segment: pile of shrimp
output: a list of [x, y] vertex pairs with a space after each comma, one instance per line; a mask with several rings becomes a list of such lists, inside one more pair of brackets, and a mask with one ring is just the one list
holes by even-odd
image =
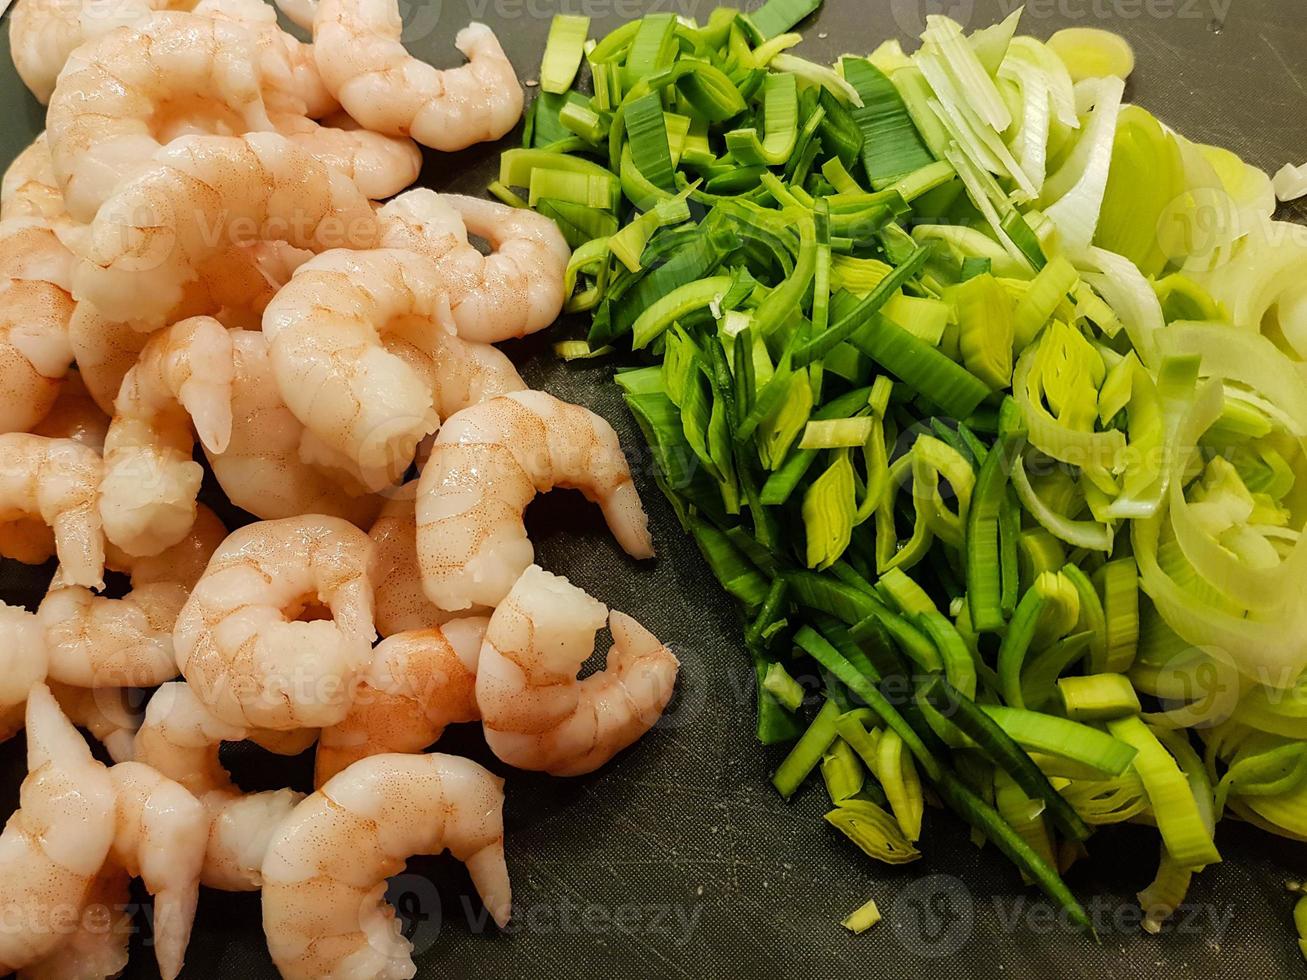
[[[550, 219], [489, 201], [413, 188], [425, 147], [446, 152], [503, 136], [521, 119], [524, 92], [494, 33], [474, 22], [452, 39], [468, 63], [438, 71], [404, 49], [398, 0], [286, 0], [285, 14], [312, 34], [306, 43], [285, 32], [261, 0], [16, 0], [8, 26], [15, 67], [47, 113], [46, 130], [9, 165], [0, 188], [0, 560], [55, 565], [47, 593], [34, 609], [0, 601], [0, 740], [26, 731], [28, 774], [0, 840], [0, 973], [108, 978], [126, 966], [129, 929], [118, 914], [134, 876], [153, 897], [154, 956], [165, 980], [181, 971], [202, 888], [260, 892], [268, 949], [283, 977], [412, 977], [416, 969], [384, 890], [411, 855], [449, 852], [465, 864], [490, 916], [504, 926], [514, 910], [504, 842], [505, 785], [520, 770], [573, 778], [600, 769], [657, 725], [677, 685], [677, 657], [641, 625], [539, 565], [522, 515], [533, 498], [556, 487], [577, 489], [599, 507], [618, 545], [635, 560], [654, 555], [645, 513], [616, 433], [601, 416], [528, 387], [497, 343], [548, 328], [561, 312], [569, 247]], [[242, 740], [285, 758], [314, 750], [313, 789], [242, 790], [220, 762], [220, 746]], [[500, 775], [468, 759], [429, 751], [449, 725], [478, 725]], [[613, 637], [605, 668], [579, 677], [604, 627]]]

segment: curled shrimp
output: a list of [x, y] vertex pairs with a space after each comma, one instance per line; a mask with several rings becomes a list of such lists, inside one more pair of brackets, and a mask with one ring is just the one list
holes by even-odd
[[344, 113], [333, 114], [321, 123], [301, 114], [273, 113], [271, 118], [275, 129], [331, 168], [348, 176], [365, 196], [372, 199], [384, 199], [410, 185], [418, 176], [423, 161], [417, 143], [404, 137], [388, 136], [360, 128], [354, 120]]
[[[296, 267], [313, 254], [278, 242], [257, 242], [230, 246], [198, 264], [196, 278], [185, 285], [180, 303], [164, 317], [169, 324], [197, 316], [211, 316], [231, 329], [258, 329], [265, 305], [290, 277]], [[98, 405], [111, 414], [124, 377], [136, 363], [151, 334], [137, 330], [129, 323], [110, 320], [89, 302], [78, 303], [68, 324], [68, 337], [83, 381]]]
[[525, 385], [506, 356], [490, 346], [466, 342], [454, 334], [436, 263], [415, 253], [394, 248], [359, 252], [337, 250], [318, 256], [303, 265], [264, 310], [263, 331], [270, 341], [274, 375], [287, 406], [347, 472], [353, 472], [371, 490], [396, 483], [413, 460], [419, 442], [438, 427], [441, 415]]
[[66, 582], [97, 589], [103, 587], [104, 539], [98, 505], [99, 486], [103, 468], [100, 454], [70, 439], [54, 439], [23, 433], [0, 434], [0, 522], [39, 520], [52, 529], [55, 547]]
[[31, 429], [32, 434], [55, 438], [68, 438], [102, 453], [111, 420], [98, 405], [85, 385], [78, 370], [70, 370], [64, 381], [54, 405], [41, 422]]
[[309, 513], [341, 518], [361, 527], [368, 527], [381, 505], [380, 497], [365, 494], [364, 488], [347, 476], [327, 470], [304, 460], [305, 429], [283, 402], [273, 377], [267, 338], [261, 333], [241, 330], [231, 333], [235, 366], [232, 390], [233, 427], [227, 447], [222, 453], [206, 452], [214, 475], [232, 503], [265, 520], [288, 518]]
[[143, 712], [138, 709], [136, 694], [128, 689], [75, 687], [47, 680], [47, 686], [65, 714], [73, 724], [89, 732], [104, 748], [114, 763], [131, 761], [134, 754], [134, 741], [143, 719]]
[[412, 977], [411, 944], [399, 933], [392, 908], [385, 902], [386, 878], [402, 869], [408, 856], [448, 851], [465, 864], [489, 913], [502, 926], [509, 920], [512, 892], [504, 855], [503, 781], [471, 761], [445, 755], [383, 755], [356, 762], [298, 805], [277, 830], [263, 862], [263, 924], [273, 962], [287, 980], [333, 976]]
[[184, 539], [195, 519], [196, 500], [204, 471], [192, 458], [196, 432], [205, 447], [219, 453], [227, 447], [232, 425], [231, 388], [234, 371], [232, 343], [228, 332], [215, 318], [195, 317], [153, 334], [121, 385], [106, 440], [100, 510], [107, 539], [131, 556], [155, 555]]
[[0, 970], [6, 974], [41, 962], [65, 941], [63, 924], [80, 914], [114, 839], [115, 790], [107, 769], [93, 757], [85, 741], [61, 711], [47, 687], [37, 683], [28, 696], [26, 714], [28, 774], [20, 789], [20, 807], [9, 819], [0, 837], [0, 908], [5, 914], [6, 929], [0, 931]]
[[180, 973], [195, 914], [209, 828], [208, 814], [196, 798], [183, 786], [140, 762], [123, 762], [109, 769], [116, 796], [113, 842], [109, 853], [109, 866], [100, 873], [141, 878], [154, 901], [152, 920], [156, 956], [162, 980], [173, 980]]
[[[459, 335], [467, 340], [492, 343], [527, 335], [552, 325], [564, 306], [564, 278], [571, 251], [554, 222], [539, 213], [460, 195], [438, 194], [428, 189], [414, 189], [383, 205], [378, 215], [382, 223], [382, 244], [387, 247], [408, 248], [437, 260], [449, 298], [451, 310]], [[494, 250], [486, 256], [467, 240], [470, 232], [486, 240]]]
[[23, 728], [25, 709], [29, 692], [46, 678], [48, 663], [47, 647], [44, 632], [34, 614], [20, 606], [12, 606], [0, 601], [0, 741], [7, 740]]
[[[369, 660], [375, 632], [372, 609], [373, 552], [367, 534], [343, 520], [317, 515], [251, 524], [232, 533], [216, 551], [178, 617], [174, 631], [174, 646], [180, 671], [213, 713], [227, 723], [283, 731], [335, 724], [346, 715], [355, 678]], [[318, 618], [299, 622], [299, 616]]]
[[493, 608], [507, 595], [514, 582], [533, 561], [534, 551], [523, 522], [523, 512], [536, 494], [557, 487], [577, 489], [601, 507], [610, 528], [624, 549], [635, 558], [652, 557], [653, 549], [644, 512], [616, 433], [605, 420], [584, 408], [535, 390], [510, 394], [464, 410], [444, 423], [420, 478], [416, 508], [418, 559], [427, 595], [442, 609], [457, 610], [479, 605]]
[[313, 37], [317, 62], [324, 81], [349, 114], [367, 128], [378, 132], [409, 136], [434, 149], [451, 151], [503, 136], [514, 127], [522, 115], [524, 96], [514, 70], [493, 32], [483, 24], [473, 23], [459, 32], [454, 44], [469, 60], [464, 66], [442, 71], [412, 57], [403, 46], [398, 0], [319, 0], [313, 24]]
[[379, 635], [386, 637], [412, 630], [423, 630], [441, 626], [456, 615], [440, 609], [428, 599], [422, 587], [421, 573], [417, 561], [415, 495], [418, 481], [414, 480], [404, 485], [386, 501], [369, 532], [375, 548], [378, 569], [375, 587], [375, 619]]
[[0, 220], [22, 217], [38, 219], [52, 225], [63, 221], [67, 215], [62, 192], [55, 178], [52, 159], [46, 135], [43, 131], [13, 160], [0, 181]]
[[131, 592], [118, 600], [96, 595], [86, 588], [64, 585], [58, 572], [37, 613], [48, 643], [49, 675], [54, 681], [85, 688], [153, 687], [178, 675], [172, 635], [176, 618], [211, 556], [227, 535], [222, 522], [207, 508], [201, 507], [187, 537], [155, 557], [136, 558], [108, 548], [107, 568], [131, 574]]
[[166, 325], [168, 315], [183, 298], [186, 284], [197, 279], [203, 262], [236, 243], [274, 240], [316, 252], [335, 247], [372, 248], [378, 239], [377, 219], [368, 201], [346, 176], [334, 171], [284, 137], [273, 133], [253, 133], [241, 137], [191, 136], [176, 139], [154, 155], [150, 168], [118, 190], [72, 244], [80, 257], [73, 280], [75, 298], [91, 302], [106, 317], [150, 330]]
[[[679, 668], [678, 658], [630, 616], [608, 609], [566, 580], [533, 566], [526, 571], [490, 619], [478, 666], [477, 694], [489, 746], [501, 760], [518, 768], [574, 777], [595, 771], [646, 733], [659, 720], [673, 692]], [[614, 641], [604, 670], [579, 681], [575, 676], [594, 649], [595, 633], [608, 621]]]
[[448, 725], [481, 720], [475, 697], [477, 663], [488, 620], [479, 617], [452, 620], [442, 627], [400, 633], [382, 641], [374, 650], [371, 662], [363, 673], [348, 715], [338, 724], [321, 729], [316, 755], [315, 783], [318, 787], [359, 759], [378, 754], [419, 752], [439, 740]]
[[62, 189], [69, 214], [77, 221], [90, 222], [103, 204], [123, 182], [149, 168], [152, 157], [178, 126], [225, 135], [274, 130], [265, 108], [252, 36], [238, 24], [183, 12], [157, 12], [112, 31], [73, 52], [59, 78], [47, 112], [47, 134], [56, 177]]
[[54, 405], [73, 358], [68, 336], [68, 325], [73, 312], [71, 288], [74, 259], [50, 227], [38, 218], [18, 218], [0, 223], [0, 432], [27, 431], [42, 420]]
[[225, 723], [213, 715], [187, 684], [175, 682], [162, 685], [150, 699], [134, 745], [134, 757], [184, 786], [201, 804], [208, 815], [208, 835], [200, 878], [205, 885], [227, 891], [252, 891], [261, 887], [261, 862], [273, 829], [304, 796], [289, 789], [245, 794], [232, 782], [219, 757], [220, 743], [255, 738], [271, 750], [290, 755], [304, 751], [316, 732], [293, 733], [291, 738], [273, 742], [254, 730]]

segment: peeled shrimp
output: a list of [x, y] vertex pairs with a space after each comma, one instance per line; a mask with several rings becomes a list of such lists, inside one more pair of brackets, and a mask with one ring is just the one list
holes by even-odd
[[0, 434], [0, 522], [25, 521], [38, 518], [52, 529], [57, 553], [67, 582], [98, 589], [103, 586], [104, 540], [98, 506], [98, 491], [103, 467], [99, 453], [70, 439], [54, 439], [22, 433]]
[[440, 416], [502, 393], [525, 387], [506, 355], [488, 345], [472, 344], [455, 336], [437, 264], [424, 257], [405, 250], [380, 249], [363, 252], [338, 250], [315, 257], [297, 270], [290, 283], [267, 305], [262, 330], [270, 340], [274, 373], [285, 403], [310, 432], [368, 487], [376, 490], [397, 481], [412, 462], [419, 442], [439, 426]]
[[[467, 340], [492, 343], [533, 333], [553, 324], [564, 306], [564, 277], [571, 251], [554, 221], [534, 212], [461, 195], [438, 194], [428, 189], [409, 190], [385, 205], [377, 215], [382, 223], [382, 244], [387, 247], [408, 248], [426, 255], [438, 263], [459, 335]], [[486, 239], [495, 251], [485, 256], [467, 240], [469, 232]]]
[[18, 217], [37, 218], [51, 225], [64, 221], [67, 216], [63, 196], [54, 175], [52, 159], [46, 135], [43, 131], [31, 144], [14, 158], [0, 182], [0, 221]]
[[0, 432], [25, 432], [40, 421], [52, 408], [74, 356], [68, 340], [68, 324], [74, 310], [71, 294], [74, 258], [42, 219], [18, 218], [0, 223]]
[[495, 607], [535, 557], [523, 521], [523, 512], [536, 494], [556, 487], [575, 488], [601, 506], [610, 528], [626, 551], [637, 559], [653, 556], [647, 521], [616, 433], [605, 420], [584, 408], [536, 391], [524, 391], [497, 398], [461, 412], [444, 422], [420, 479], [417, 502], [417, 537], [418, 559], [427, 596], [443, 609], [456, 610], [476, 605]]
[[316, 755], [315, 785], [319, 786], [360, 758], [385, 753], [419, 752], [439, 740], [447, 725], [481, 720], [475, 697], [477, 663], [488, 620], [482, 617], [453, 620], [438, 628], [400, 633], [383, 641], [374, 650], [372, 660], [363, 674], [348, 715], [339, 723], [321, 730]]
[[275, 129], [331, 168], [348, 176], [363, 194], [372, 199], [384, 199], [409, 186], [418, 176], [423, 161], [417, 143], [404, 137], [388, 136], [363, 129], [344, 112], [329, 117], [321, 124], [301, 114], [273, 113], [271, 118]]
[[503, 852], [503, 781], [469, 760], [445, 755], [386, 755], [359, 760], [302, 802], [280, 826], [268, 848], [263, 867], [263, 923], [271, 957], [284, 978], [357, 977], [413, 977], [412, 946], [400, 933], [392, 908], [385, 902], [386, 878], [401, 870], [408, 856], [448, 851], [465, 864], [490, 914], [501, 926], [507, 923], [511, 908], [511, 886]]
[[319, 0], [313, 24], [315, 54], [324, 82], [350, 115], [371, 131], [409, 136], [434, 149], [452, 151], [506, 135], [522, 117], [524, 98], [516, 73], [492, 31], [482, 23], [472, 23], [457, 34], [454, 45], [470, 60], [462, 67], [441, 71], [410, 56], [401, 42], [403, 27], [397, 0]]
[[115, 792], [109, 772], [93, 757], [84, 739], [64, 716], [47, 688], [38, 683], [28, 695], [26, 715], [28, 774], [20, 789], [20, 805], [0, 835], [0, 895], [5, 896], [6, 928], [0, 931], [0, 972], [8, 973], [40, 962], [65, 942], [64, 927], [70, 911], [80, 914], [114, 839]]
[[12, 606], [0, 601], [0, 741], [7, 740], [23, 728], [25, 708], [30, 690], [46, 678], [48, 662], [47, 647], [44, 633], [34, 614], [19, 606]]
[[158, 12], [114, 30], [72, 52], [54, 90], [47, 115], [47, 133], [56, 177], [63, 191], [68, 212], [76, 221], [89, 222], [107, 199], [128, 179], [149, 169], [152, 158], [180, 123], [185, 129], [227, 135], [274, 130], [266, 112], [252, 35], [238, 24], [184, 12]]
[[364, 528], [370, 524], [382, 502], [343, 474], [334, 473], [303, 460], [301, 449], [307, 432], [283, 402], [274, 381], [266, 336], [252, 331], [232, 332], [235, 370], [232, 391], [233, 426], [230, 441], [222, 454], [207, 452], [212, 471], [232, 503], [267, 521], [312, 513], [341, 518]]
[[351, 182], [281, 135], [257, 132], [242, 137], [194, 136], [178, 138], [154, 155], [151, 168], [122, 187], [103, 207], [73, 245], [81, 258], [74, 275], [74, 297], [92, 303], [107, 318], [133, 323], [138, 329], [151, 330], [162, 326], [183, 297], [186, 284], [198, 278], [204, 261], [241, 242], [274, 240], [318, 252], [334, 247], [371, 248], [377, 243], [378, 221], [367, 200]]
[[[232, 781], [220, 762], [219, 751], [222, 741], [237, 741], [261, 734], [240, 726], [232, 726], [216, 718], [187, 684], [177, 682], [162, 685], [151, 698], [134, 745], [135, 758], [184, 786], [204, 806], [210, 822], [201, 875], [202, 882], [211, 887], [233, 891], [257, 890], [261, 884], [261, 863], [273, 830], [304, 796], [288, 789], [244, 794]], [[284, 754], [297, 754], [308, 746], [316, 733], [306, 732], [289, 741], [273, 742], [261, 738], [263, 744]]]
[[421, 572], [417, 563], [415, 497], [418, 481], [414, 480], [399, 488], [386, 502], [369, 532], [375, 548], [378, 569], [375, 587], [375, 619], [379, 635], [386, 637], [412, 630], [430, 629], [444, 624], [455, 615], [440, 609], [427, 598], [422, 588]]
[[141, 878], [154, 900], [152, 921], [155, 952], [162, 980], [173, 980], [180, 972], [191, 931], [198, 899], [199, 882], [207, 841], [210, 820], [204, 808], [186, 788], [139, 762], [124, 762], [109, 769], [116, 796], [113, 843], [109, 855], [110, 867], [101, 872]]
[[192, 458], [196, 432], [203, 446], [218, 453], [226, 449], [232, 428], [231, 388], [234, 371], [232, 342], [227, 330], [214, 318], [198, 317], [180, 322], [152, 336], [122, 383], [106, 440], [100, 510], [107, 539], [131, 556], [155, 555], [184, 539], [195, 519], [196, 500], [204, 471]]
[[[501, 760], [517, 768], [575, 777], [595, 771], [646, 733], [659, 720], [673, 692], [679, 668], [678, 658], [631, 617], [608, 609], [566, 580], [533, 566], [527, 570], [491, 617], [478, 665], [477, 694], [489, 746]], [[577, 681], [576, 674], [593, 651], [596, 631], [608, 621], [614, 641], [604, 670]]]
[[[197, 277], [185, 285], [181, 302], [164, 317], [169, 324], [195, 316], [212, 316], [231, 329], [258, 329], [264, 307], [278, 289], [288, 281], [295, 268], [313, 254], [279, 242], [258, 242], [231, 246], [201, 262], [197, 269]], [[98, 405], [111, 414], [124, 377], [137, 362], [150, 334], [136, 330], [130, 323], [111, 321], [89, 302], [78, 303], [68, 326], [68, 337], [82, 378]]]
[[143, 712], [136, 707], [136, 693], [125, 689], [74, 687], [47, 680], [47, 685], [66, 716], [75, 725], [89, 732], [105, 749], [114, 762], [132, 761], [134, 753], [134, 739], [143, 719]]
[[109, 416], [102, 411], [84, 384], [78, 370], [71, 370], [66, 377], [54, 405], [41, 422], [31, 429], [32, 434], [55, 438], [69, 438], [101, 453], [110, 422]]
[[[355, 678], [369, 660], [375, 632], [372, 609], [373, 554], [370, 540], [361, 530], [338, 518], [310, 516], [251, 524], [234, 532], [217, 550], [178, 617], [173, 634], [179, 669], [206, 706], [226, 723], [283, 731], [336, 724], [347, 715]], [[297, 621], [300, 615], [316, 616], [316, 621]]]
[[152, 687], [178, 675], [172, 635], [177, 616], [212, 555], [227, 535], [222, 523], [208, 508], [200, 507], [192, 528], [183, 540], [153, 558], [133, 558], [110, 547], [106, 564], [111, 569], [130, 573], [132, 590], [120, 600], [96, 595], [88, 589], [63, 585], [59, 572], [36, 614], [47, 636], [50, 677], [61, 683], [89, 688]]

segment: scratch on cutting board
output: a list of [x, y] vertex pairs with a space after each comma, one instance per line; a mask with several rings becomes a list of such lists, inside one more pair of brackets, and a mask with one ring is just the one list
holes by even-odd
[[1300, 93], [1307, 95], [1307, 88], [1295, 67], [1291, 66], [1277, 46], [1275, 46], [1265, 34], [1259, 36], [1262, 41], [1272, 53], [1293, 82]]

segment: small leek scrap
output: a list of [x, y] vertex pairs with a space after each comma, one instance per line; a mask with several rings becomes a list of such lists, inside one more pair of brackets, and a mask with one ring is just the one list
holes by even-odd
[[[1100, 30], [1061, 31], [1046, 43], [1019, 33], [1021, 11], [977, 32], [933, 13], [912, 56], [895, 41], [841, 44], [875, 53], [823, 66], [791, 51], [820, 0], [769, 0], [751, 14], [720, 7], [704, 23], [657, 12], [591, 41], [585, 17], [559, 16], [551, 30], [523, 146], [503, 154], [495, 196], [553, 217], [575, 251], [564, 280], [568, 312], [588, 314], [589, 335], [556, 344], [566, 361], [616, 360], [618, 385], [651, 450], [655, 480], [723, 590], [738, 603], [757, 691], [757, 740], [787, 749], [773, 782], [786, 801], [820, 778], [833, 805], [825, 820], [870, 856], [897, 864], [918, 858], [929, 802], [948, 808], [1087, 930], [1090, 921], [1057, 870], [1097, 827], [1132, 820], [1158, 828], [1158, 875], [1140, 894], [1147, 929], [1161, 929], [1204, 866], [1217, 862], [1216, 823], [1226, 814], [1293, 839], [1307, 838], [1307, 404], [1301, 377], [1307, 354], [1306, 252], [1299, 229], [1272, 221], [1275, 198], [1302, 192], [1301, 167], [1271, 179], [1224, 149], [1192, 143], [1122, 97], [1135, 57], [1126, 41]], [[872, 902], [844, 923], [859, 932], [880, 915]]]

